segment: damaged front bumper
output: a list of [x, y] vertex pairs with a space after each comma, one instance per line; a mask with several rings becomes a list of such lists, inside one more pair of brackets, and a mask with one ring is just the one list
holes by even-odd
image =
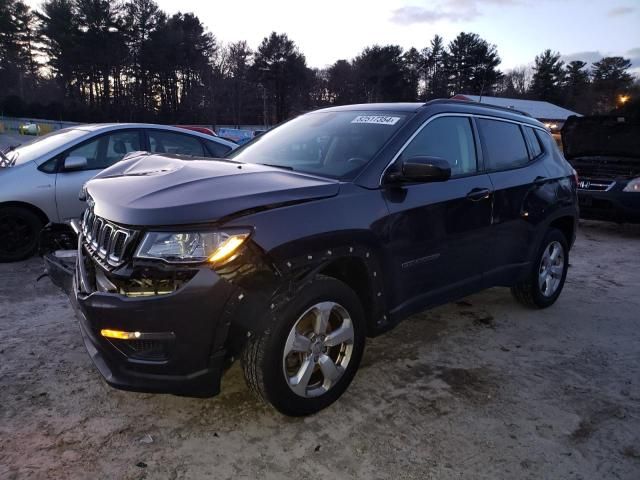
[[[194, 267], [189, 280], [170, 293], [145, 296], [130, 296], [120, 293], [101, 291], [90, 268], [100, 269], [88, 256], [80, 238], [77, 250], [58, 250], [44, 256], [46, 269], [52, 281], [67, 293], [77, 316], [86, 348], [94, 363], [107, 382], [114, 387], [126, 390], [200, 396], [212, 396], [219, 393], [221, 376], [228, 362], [225, 347], [233, 312], [233, 301], [228, 301], [236, 288], [207, 267]], [[104, 330], [133, 333], [130, 338], [124, 339], [105, 336]]]

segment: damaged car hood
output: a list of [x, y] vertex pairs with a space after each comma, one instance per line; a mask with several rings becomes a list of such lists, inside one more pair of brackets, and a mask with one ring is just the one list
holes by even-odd
[[94, 204], [95, 214], [114, 222], [126, 225], [179, 225], [212, 222], [246, 211], [252, 211], [333, 196], [340, 190], [338, 181], [257, 164], [241, 163], [219, 159], [213, 160], [188, 160], [166, 155], [145, 155], [123, 161], [103, 171], [86, 184], [87, 200]]
[[640, 162], [640, 120], [621, 116], [601, 116], [579, 117], [572, 116], [568, 118], [562, 129], [562, 141], [565, 158], [570, 159], [584, 157], [623, 157], [627, 159], [636, 159]]

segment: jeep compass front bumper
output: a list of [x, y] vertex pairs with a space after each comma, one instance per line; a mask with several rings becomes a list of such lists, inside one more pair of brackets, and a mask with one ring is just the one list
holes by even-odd
[[[80, 240], [76, 256], [67, 251], [50, 253], [44, 257], [47, 271], [53, 282], [66, 291], [77, 316], [86, 348], [94, 363], [107, 382], [114, 387], [126, 390], [178, 394], [194, 396], [212, 396], [219, 393], [220, 381], [226, 362], [225, 342], [227, 338], [232, 310], [229, 299], [235, 288], [208, 267], [194, 267], [191, 278], [171, 293], [136, 297], [85, 287], [93, 282], [83, 266], [93, 264]], [[132, 333], [131, 338], [115, 338], [104, 330]]]

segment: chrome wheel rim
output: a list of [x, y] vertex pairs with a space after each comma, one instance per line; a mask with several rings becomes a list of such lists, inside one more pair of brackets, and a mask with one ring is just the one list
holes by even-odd
[[289, 388], [297, 395], [304, 398], [317, 397], [325, 393], [335, 386], [346, 371], [352, 356], [354, 340], [354, 332], [353, 323], [347, 310], [337, 303], [328, 301], [316, 304], [305, 311], [294, 324], [287, 338], [283, 353], [283, 372]]
[[556, 293], [562, 279], [564, 268], [564, 250], [561, 244], [557, 241], [552, 241], [545, 249], [540, 263], [538, 281], [540, 291], [545, 297], [549, 297]]

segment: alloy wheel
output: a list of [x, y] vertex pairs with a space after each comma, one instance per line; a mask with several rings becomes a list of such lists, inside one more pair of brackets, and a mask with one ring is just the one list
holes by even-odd
[[354, 339], [354, 330], [353, 323], [347, 310], [335, 302], [326, 301], [314, 305], [305, 311], [294, 324], [286, 341], [283, 353], [283, 372], [288, 385], [293, 392], [304, 398], [317, 397], [329, 391], [340, 379], [346, 371], [352, 356]]
[[565, 266], [565, 256], [563, 246], [557, 241], [552, 241], [545, 249], [539, 266], [538, 285], [542, 294], [546, 297], [551, 297], [557, 290], [562, 280]]

